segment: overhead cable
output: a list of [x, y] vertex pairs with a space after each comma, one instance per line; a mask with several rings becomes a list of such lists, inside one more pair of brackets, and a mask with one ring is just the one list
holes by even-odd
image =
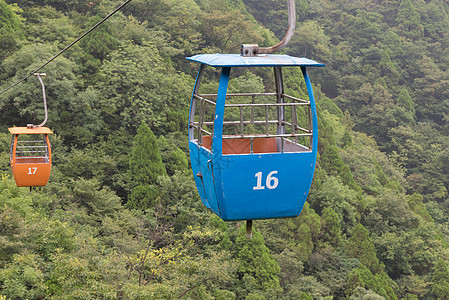
[[43, 68], [55, 59], [62, 54], [87, 35], [94, 30], [100, 25], [121, 9], [130, 2], [133, 0], [127, 0], [118, 7], [112, 12], [100, 21], [87, 31], [79, 37], [69, 45], [53, 57], [38, 68], [32, 72], [24, 78], [0, 92], [0, 94], [2, 94], [19, 84], [26, 80], [30, 77], [37, 73]]

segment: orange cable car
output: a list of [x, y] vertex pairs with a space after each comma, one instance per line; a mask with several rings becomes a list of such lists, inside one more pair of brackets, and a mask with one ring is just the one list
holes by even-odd
[[38, 77], [42, 87], [45, 117], [44, 121], [39, 125], [28, 124], [27, 127], [15, 127], [9, 128], [9, 132], [12, 134], [12, 138], [10, 150], [10, 161], [14, 178], [18, 187], [30, 187], [30, 191], [32, 186], [45, 186], [49, 179], [52, 161], [51, 154], [51, 147], [48, 135], [54, 133], [48, 128], [44, 126], [47, 120], [47, 105], [45, 91], [45, 87], [41, 77], [47, 75], [44, 73], [35, 73], [34, 75]]
[[12, 170], [16, 184], [20, 187], [33, 186], [45, 186], [48, 182], [51, 170], [51, 166], [52, 162], [51, 157], [51, 147], [48, 135], [53, 133], [48, 127], [34, 127], [30, 128], [24, 127], [13, 127], [8, 130], [12, 134], [12, 138], [10, 152], [10, 159]]

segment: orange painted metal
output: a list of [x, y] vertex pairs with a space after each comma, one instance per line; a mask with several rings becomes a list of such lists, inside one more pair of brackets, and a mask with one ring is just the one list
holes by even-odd
[[32, 128], [22, 127], [12, 127], [8, 129], [11, 134], [51, 134], [53, 133], [49, 128], [45, 127], [36, 127]]
[[[45, 186], [48, 182], [51, 170], [52, 159], [51, 156], [51, 147], [48, 135], [53, 133], [50, 129], [45, 127], [30, 128], [22, 127], [9, 128], [10, 133], [13, 134], [13, 138], [11, 150], [10, 161], [14, 178], [17, 185], [21, 187], [34, 186]], [[32, 157], [34, 156], [17, 156], [17, 147], [19, 135], [27, 135], [30, 134], [43, 134], [45, 143], [48, 148], [48, 154], [46, 157], [38, 156]]]
[[[244, 138], [240, 139], [223, 139], [222, 146], [223, 155], [238, 154], [250, 154], [251, 142], [249, 138]], [[253, 141], [253, 153], [274, 153], [278, 152], [275, 138], [271, 137], [269, 138], [255, 138]], [[202, 146], [210, 150], [211, 150], [211, 146], [212, 140], [210, 136], [202, 136]]]

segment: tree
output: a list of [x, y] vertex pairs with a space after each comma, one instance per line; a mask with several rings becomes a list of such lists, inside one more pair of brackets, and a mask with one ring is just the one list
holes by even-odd
[[32, 254], [15, 254], [13, 257], [13, 261], [6, 265], [0, 271], [0, 289], [2, 294], [13, 299], [37, 299], [45, 297], [47, 287], [44, 283], [44, 273], [42, 270], [42, 264], [38, 255]]
[[8, 4], [4, 0], [0, 0], [0, 58], [4, 59], [8, 55], [19, 48], [18, 41], [24, 37], [19, 19]]
[[210, 49], [209, 51], [232, 53], [238, 52], [242, 41], [248, 41], [248, 43], [256, 43], [261, 44], [264, 42], [264, 38], [261, 33], [257, 30], [256, 26], [245, 18], [246, 17], [236, 10], [223, 11], [225, 10], [213, 10], [210, 12], [203, 12], [201, 17], [203, 21], [199, 29], [204, 39], [204, 45], [201, 45]]
[[410, 275], [404, 276], [398, 281], [399, 285], [399, 289], [398, 296], [402, 296], [401, 299], [405, 299], [416, 300], [424, 297], [429, 294], [429, 287], [431, 278], [419, 276], [412, 272], [411, 271]]
[[413, 124], [415, 119], [415, 105], [413, 101], [406, 88], [402, 88], [398, 97], [395, 102], [397, 103], [396, 110], [395, 117], [398, 121], [398, 125], [400, 125]]
[[391, 140], [386, 132], [383, 128], [391, 128], [397, 126], [397, 121], [394, 117], [394, 103], [391, 94], [385, 85], [381, 84], [379, 81], [373, 85], [369, 83], [364, 84], [354, 93], [353, 104], [357, 106], [352, 108], [352, 110], [356, 109], [354, 119], [356, 122], [355, 129], [366, 133], [373, 136], [376, 140], [380, 148], [384, 150], [389, 150], [391, 146]]
[[441, 258], [437, 261], [432, 277], [433, 284], [431, 290], [432, 295], [433, 295], [439, 299], [445, 300], [449, 299], [449, 270], [445, 261]]
[[253, 235], [252, 239], [247, 239], [245, 235], [245, 229], [243, 225], [240, 230], [235, 244], [236, 248], [238, 265], [237, 272], [239, 279], [242, 279], [246, 276], [250, 276], [254, 278], [256, 287], [261, 291], [266, 291], [280, 288], [279, 279], [280, 268], [276, 261], [272, 256], [269, 249], [265, 245], [264, 239], [260, 233], [253, 229]]
[[287, 249], [286, 249], [281, 253], [275, 256], [276, 260], [280, 267], [280, 274], [279, 276], [280, 280], [280, 284], [284, 289], [289, 285], [293, 285], [297, 282], [301, 275], [304, 269], [303, 263], [297, 259], [297, 255], [293, 252]]
[[348, 130], [345, 130], [344, 134], [341, 141], [341, 147], [344, 148], [349, 147], [353, 145], [353, 141], [351, 136]]
[[409, 38], [413, 39], [417, 39], [421, 37], [423, 33], [423, 27], [421, 23], [421, 18], [419, 14], [415, 9], [413, 5], [410, 0], [401, 0], [396, 21], [398, 22], [401, 33]]
[[16, 15], [8, 4], [3, 0], [1, 0], [0, 3], [0, 29], [5, 29], [5, 31], [20, 31], [20, 23]]
[[39, 43], [43, 43], [48, 44], [53, 43], [57, 44], [58, 48], [61, 50], [76, 39], [79, 34], [79, 30], [74, 19], [67, 16], [53, 7], [49, 6], [38, 7], [25, 8], [22, 14], [26, 19], [27, 24], [26, 28], [27, 38], [29, 42], [34, 44]]
[[160, 176], [166, 175], [166, 171], [162, 161], [157, 142], [157, 140], [150, 128], [144, 123], [142, 123], [139, 128], [137, 134], [134, 139], [134, 144], [131, 150], [131, 156], [129, 162], [130, 171], [132, 180], [135, 185], [129, 197], [127, 205], [132, 208], [143, 209], [149, 208], [158, 195], [158, 192], [155, 186], [158, 178]]
[[180, 130], [185, 128], [187, 116], [189, 94], [191, 89], [190, 84], [194, 80], [181, 73], [177, 73], [169, 60], [162, 56], [155, 44], [160, 41], [144, 41], [142, 45], [135, 45], [129, 42], [125, 42], [104, 61], [98, 73], [99, 79], [94, 88], [99, 91], [100, 95], [95, 107], [101, 110], [101, 117], [111, 129], [115, 130], [122, 127], [134, 133], [138, 126], [143, 122], [147, 123], [157, 135]]
[[306, 300], [313, 299], [324, 299], [331, 298], [332, 293], [330, 289], [326, 285], [326, 283], [318, 281], [315, 277], [311, 276], [302, 276], [297, 282], [287, 293], [286, 299], [308, 299]]
[[349, 299], [350, 300], [381, 300], [385, 299], [385, 298], [376, 293], [372, 292], [374, 291], [364, 289], [364, 288], [359, 286], [359, 287], [356, 288], [354, 292]]
[[327, 145], [324, 150], [320, 156], [320, 165], [327, 171], [329, 175], [336, 176], [340, 177], [341, 181], [346, 185], [351, 188], [357, 190], [357, 186], [354, 180], [350, 170], [348, 166], [343, 162], [339, 153], [338, 147], [335, 145]]
[[[101, 66], [103, 61], [111, 51], [115, 50], [118, 46], [118, 42], [116, 38], [111, 34], [112, 31], [110, 27], [105, 23], [94, 31], [81, 41], [81, 47], [83, 48], [83, 52], [81, 65], [84, 66], [82, 73], [91, 75], [95, 74]], [[86, 30], [94, 25], [102, 19], [99, 17], [93, 17], [86, 23]]]
[[360, 265], [360, 261], [355, 258], [349, 258], [337, 248], [327, 246], [316, 251], [310, 256], [307, 262], [307, 274], [316, 278], [327, 287], [331, 291], [333, 296], [338, 299], [343, 298], [344, 296], [345, 287], [347, 283], [349, 273]]
[[342, 237], [341, 226], [340, 219], [337, 213], [330, 207], [325, 207], [322, 213], [322, 218], [323, 222], [322, 231], [324, 236], [324, 240], [329, 242], [333, 246], [338, 247]]
[[306, 21], [299, 26], [296, 30], [289, 45], [290, 51], [294, 55], [307, 57], [322, 58], [330, 56], [329, 41], [330, 39], [325, 33], [322, 25], [319, 25], [317, 21]]
[[[330, 218], [326, 222], [334, 223], [339, 220], [343, 232], [349, 231], [351, 227], [356, 225], [360, 220], [363, 207], [361, 200], [359, 197], [358, 193], [342, 183], [339, 179], [333, 176], [326, 176], [322, 181], [320, 186], [313, 190], [310, 194], [309, 198], [312, 207], [322, 214], [325, 218], [324, 210], [328, 210], [328, 213], [332, 212], [328, 209], [330, 208], [337, 214], [337, 219], [331, 216], [326, 214], [326, 218]], [[333, 232], [338, 229], [331, 225], [332, 229], [327, 227], [326, 230], [330, 230]], [[337, 242], [338, 238], [331, 238], [335, 242]], [[330, 238], [328, 235], [331, 232], [327, 232], [325, 236]], [[331, 219], [335, 219], [332, 222]], [[330, 224], [324, 225], [329, 226]]]
[[51, 6], [59, 10], [67, 12], [70, 11], [76, 11], [76, 10], [85, 12], [87, 8], [90, 8], [98, 4], [99, 0], [44, 0], [40, 1], [30, 0], [18, 0], [17, 3], [21, 6], [27, 7], [28, 6]]
[[390, 81], [397, 81], [400, 75], [395, 66], [391, 60], [389, 53], [389, 52], [384, 50], [382, 53], [380, 62], [379, 63], [379, 67], [381, 71], [381, 75], [388, 79]]
[[260, 1], [248, 0], [243, 1], [246, 8], [250, 15], [255, 18], [258, 22], [273, 31], [280, 39], [285, 30], [287, 27], [287, 21], [286, 6], [284, 2], [278, 1], [268, 0]]
[[369, 232], [363, 225], [359, 224], [355, 226], [352, 232], [352, 235], [349, 239], [347, 247], [347, 252], [350, 257], [358, 258], [362, 264], [366, 266], [370, 271], [371, 273], [375, 274], [379, 273], [383, 270], [383, 266], [380, 264], [378, 259], [376, 255], [375, 248], [374, 244], [372, 240], [369, 236]]
[[131, 153], [130, 162], [129, 160], [131, 174], [134, 182], [141, 184], [155, 184], [158, 176], [166, 174], [165, 169], [160, 154], [156, 138], [150, 128], [146, 123], [142, 123], [140, 126], [134, 139], [134, 144]]
[[355, 294], [355, 296], [365, 289], [370, 290], [388, 300], [398, 300], [391, 286], [392, 280], [383, 272], [379, 274], [372, 274], [366, 266], [362, 264], [357, 268], [351, 271], [347, 279], [347, 285], [346, 292], [348, 296]]
[[157, 141], [159, 146], [160, 150], [161, 157], [166, 169], [167, 174], [171, 176], [180, 171], [186, 171], [188, 166], [188, 160], [185, 154], [181, 149], [176, 147], [174, 144], [169, 142], [164, 136], [160, 136]]
[[180, 53], [177, 56], [181, 62], [185, 61], [183, 57], [192, 55], [200, 52], [200, 45], [203, 44], [202, 37], [199, 31], [199, 27], [201, 26], [201, 15], [202, 13], [197, 3], [192, 0], [185, 0], [181, 1], [171, 1], [170, 6], [172, 8], [167, 10], [169, 15], [161, 23], [157, 25], [157, 28], [162, 28], [163, 31], [169, 33], [171, 45]]

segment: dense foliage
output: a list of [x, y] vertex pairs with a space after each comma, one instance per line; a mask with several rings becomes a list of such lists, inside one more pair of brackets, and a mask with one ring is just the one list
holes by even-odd
[[[449, 299], [449, 88], [449, 0], [334, 0], [297, 0], [298, 29], [285, 52], [297, 56], [307, 56], [328, 66], [311, 72], [319, 107], [319, 159], [308, 201], [298, 218], [257, 221], [252, 241], [245, 238], [244, 222], [224, 222], [201, 205], [188, 164], [188, 150], [186, 134], [189, 99], [197, 67], [183, 58], [198, 53], [237, 53], [242, 42], [270, 46], [282, 37], [286, 23], [286, 3], [282, 0], [133, 0], [128, 6], [44, 69], [49, 111], [48, 126], [56, 132], [51, 138], [54, 162], [49, 184], [30, 193], [27, 189], [16, 187], [9, 170], [9, 127], [41, 122], [43, 115], [40, 85], [33, 77], [0, 97], [0, 299], [417, 299]], [[18, 1], [0, 0], [0, 88], [5, 88], [26, 76], [121, 3], [117, 0], [24, 0]], [[239, 74], [230, 82], [230, 89], [261, 91], [274, 83], [264, 71]], [[287, 70], [285, 83], [290, 94], [306, 98], [304, 83], [296, 70]], [[205, 89], [216, 89], [216, 73], [207, 73]]]

